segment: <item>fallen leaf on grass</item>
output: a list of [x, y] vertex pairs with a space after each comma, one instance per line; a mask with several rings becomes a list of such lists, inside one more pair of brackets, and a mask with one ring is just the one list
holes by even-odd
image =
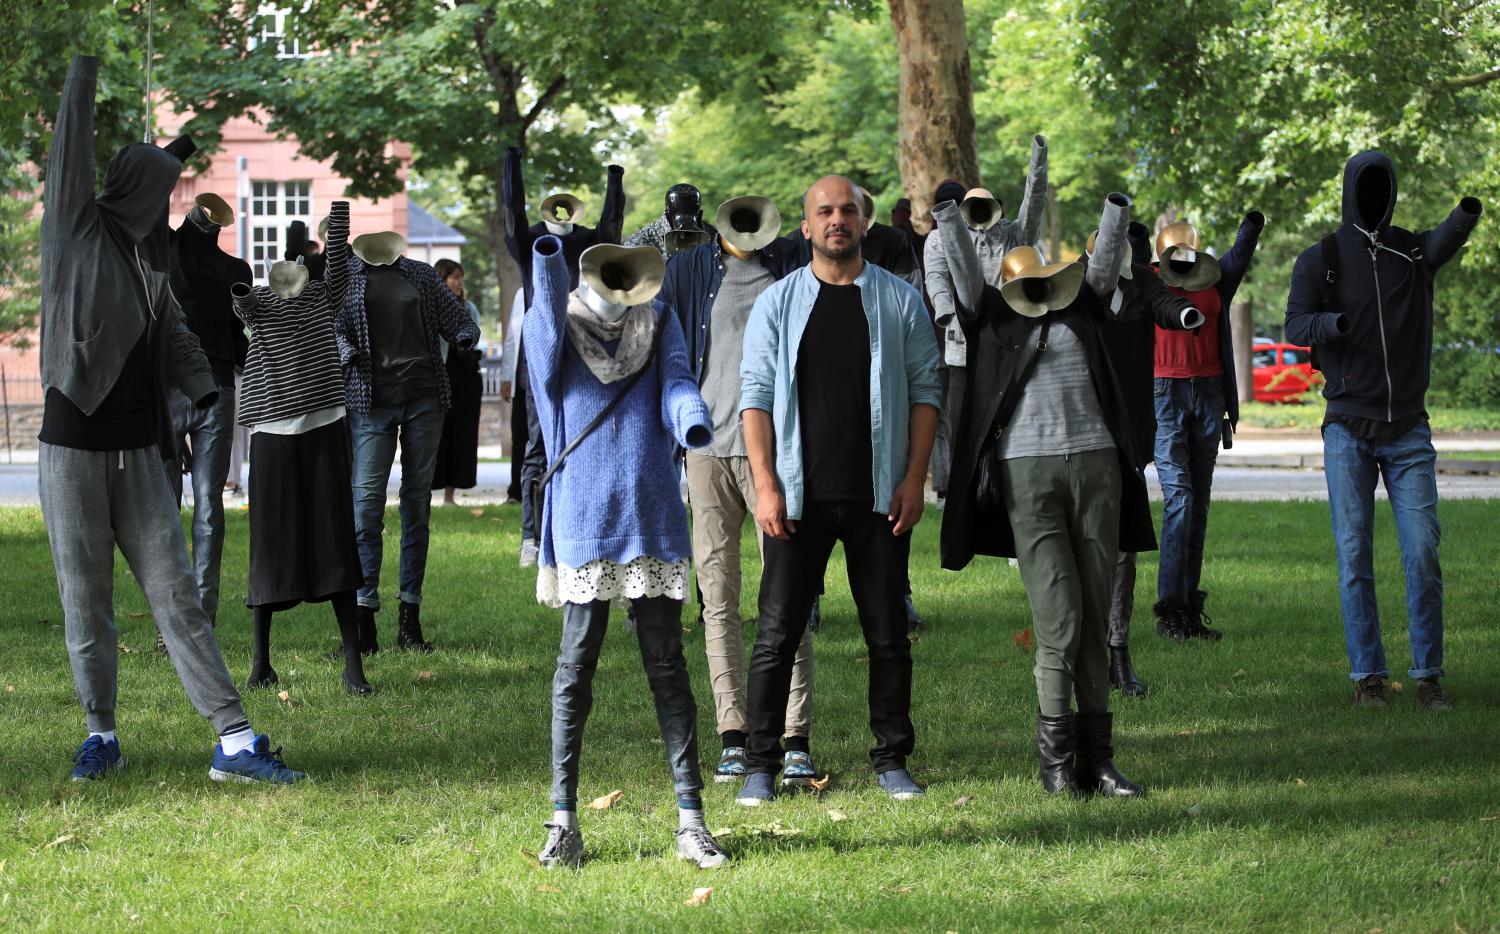
[[482, 508], [473, 508], [469, 510], [471, 515], [477, 518], [482, 518], [485, 514], [485, 510]]
[[421, 670], [417, 676], [418, 680], [423, 681], [428, 681], [432, 680], [434, 676], [432, 671], [427, 670]]
[[541, 864], [536, 854], [523, 847], [519, 848], [520, 856], [532, 866], [538, 869], [542, 868]]
[[77, 837], [72, 834], [64, 834], [51, 841], [45, 848], [50, 849], [74, 841]]
[[1013, 637], [1013, 643], [1022, 651], [1029, 654], [1033, 652], [1034, 648], [1034, 641], [1031, 628], [1028, 627], [1016, 633]]
[[138, 620], [146, 618], [146, 613], [142, 612], [129, 612], [127, 614], [128, 618]]
[[1186, 729], [1177, 732], [1175, 735], [1178, 737], [1184, 737], [1196, 735], [1197, 731], [1190, 729]]
[[855, 664], [868, 664], [868, 658], [864, 656], [855, 658]]
[[594, 799], [586, 805], [587, 808], [597, 810], [603, 810], [611, 808], [622, 800], [624, 796], [624, 791], [616, 789], [607, 794]]
[[828, 816], [831, 821], [836, 822], [841, 822], [847, 820], [848, 818], [846, 814], [838, 810], [828, 810]]
[[1195, 817], [1201, 813], [1201, 805], [1195, 804], [1186, 809], [1185, 812], [1186, 816]]
[[1232, 676], [1234, 678], [1242, 678], [1247, 676], [1246, 671], [1242, 668], [1235, 671]]
[[1500, 821], [1500, 814], [1494, 814], [1496, 815], [1491, 815], [1481, 818], [1481, 822], [1487, 822]]
[[294, 708], [300, 706], [301, 701], [291, 696], [288, 691], [282, 690], [277, 694], [278, 699], [289, 706]]
[[973, 800], [972, 796], [965, 795], [958, 798], [953, 802], [953, 807], [958, 808], [962, 808], [964, 807]]
[[826, 774], [820, 779], [808, 779], [808, 786], [818, 793], [824, 792], [828, 787], [831, 781], [831, 774]]
[[554, 886], [545, 884], [538, 886], [537, 891], [552, 894], [561, 894], [562, 890]]
[[122, 642], [117, 644], [117, 648], [120, 653], [127, 654], [134, 654], [134, 648]]
[[1402, 693], [1403, 689], [1402, 683], [1398, 681], [1391, 681], [1388, 685], [1394, 693]]
[[1295, 778], [1295, 784], [1300, 787], [1304, 787], [1308, 784], [1301, 778]]
[[15, 686], [11, 684], [5, 684], [5, 691], [8, 693], [14, 693], [16, 690]]
[[714, 890], [710, 887], [694, 888], [693, 894], [688, 899], [684, 900], [683, 905], [690, 907], [700, 907], [708, 903]]
[[892, 887], [891, 891], [901, 894], [909, 894], [913, 892], [914, 888], [908, 885]]

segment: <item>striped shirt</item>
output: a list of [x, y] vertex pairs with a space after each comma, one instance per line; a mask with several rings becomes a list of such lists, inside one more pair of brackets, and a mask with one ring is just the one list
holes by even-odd
[[310, 281], [295, 298], [283, 298], [264, 285], [233, 297], [235, 312], [251, 329], [251, 341], [240, 390], [238, 424], [250, 426], [289, 418], [344, 404], [344, 383], [332, 316], [343, 300], [349, 277], [349, 202], [334, 201], [331, 208], [326, 239], [327, 262], [324, 281]]

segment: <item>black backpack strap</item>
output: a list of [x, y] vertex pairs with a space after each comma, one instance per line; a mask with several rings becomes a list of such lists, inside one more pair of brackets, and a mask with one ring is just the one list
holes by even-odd
[[657, 357], [661, 341], [661, 334], [665, 327], [665, 316], [672, 312], [666, 311], [658, 318], [651, 348], [646, 359], [641, 368], [627, 378], [620, 390], [610, 401], [572, 440], [553, 460], [537, 482], [541, 489], [545, 489], [550, 480], [567, 458], [588, 436], [605, 422], [623, 400], [640, 381]]

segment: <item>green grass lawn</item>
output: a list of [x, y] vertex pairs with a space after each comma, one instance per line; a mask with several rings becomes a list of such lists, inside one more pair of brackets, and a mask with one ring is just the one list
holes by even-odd
[[[1222, 644], [1177, 647], [1155, 637], [1149, 617], [1156, 558], [1141, 560], [1135, 656], [1151, 697], [1117, 705], [1117, 762], [1152, 793], [1138, 802], [1047, 800], [1037, 785], [1031, 660], [1011, 640], [1029, 621], [1019, 577], [1001, 561], [985, 560], [961, 575], [936, 570], [937, 514], [919, 526], [912, 558], [917, 601], [930, 623], [915, 649], [916, 777], [929, 786], [926, 799], [898, 805], [879, 792], [868, 766], [864, 650], [836, 554], [818, 647], [814, 754], [834, 778], [825, 796], [782, 799], [755, 812], [735, 808], [732, 785], [708, 785], [707, 811], [734, 863], [704, 874], [670, 858], [675, 804], [638, 654], [622, 624], [608, 636], [584, 758], [582, 799], [622, 789], [625, 799], [610, 811], [581, 811], [589, 859], [581, 871], [543, 872], [533, 861], [549, 811], [549, 695], [559, 616], [534, 604], [532, 575], [518, 570], [515, 508], [436, 509], [423, 622], [440, 652], [419, 658], [384, 650], [367, 668], [381, 694], [365, 701], [341, 693], [336, 665], [321, 658], [336, 636], [327, 607], [304, 607], [283, 616], [273, 637], [278, 671], [295, 707], [262, 690], [246, 697], [251, 720], [315, 779], [294, 788], [218, 786], [205, 776], [214, 736], [188, 705], [169, 663], [155, 656], [143, 598], [119, 568], [120, 735], [130, 767], [101, 783], [69, 784], [70, 755], [85, 734], [68, 670], [46, 537], [36, 509], [0, 510], [0, 926], [18, 929], [596, 929], [749, 931], [828, 928], [954, 930], [1057, 928], [1158, 929], [1485, 930], [1500, 925], [1500, 748], [1495, 728], [1500, 637], [1495, 621], [1494, 502], [1442, 503], [1453, 713], [1432, 715], [1417, 709], [1413, 683], [1382, 713], [1351, 709], [1325, 505], [1216, 504], [1205, 577]], [[249, 666], [249, 613], [243, 609], [247, 518], [232, 514], [220, 639], [237, 680]], [[1389, 512], [1377, 520], [1379, 585], [1393, 670], [1408, 668], [1401, 581]], [[687, 641], [708, 770], [717, 752], [700, 631]], [[395, 533], [387, 528], [387, 593], [395, 591]], [[707, 906], [683, 905], [698, 885], [715, 889]], [[749, 567], [745, 613], [751, 615], [759, 571]], [[394, 612], [384, 612], [382, 642], [394, 635]]]
[[[1300, 403], [1266, 403], [1262, 402], [1240, 403], [1240, 425], [1258, 428], [1316, 431], [1320, 428], [1324, 415], [1325, 404], [1321, 396], [1315, 393], [1304, 397], [1306, 401]], [[1456, 407], [1444, 405], [1432, 407], [1429, 414], [1430, 426], [1435, 433], [1500, 430], [1500, 410]]]

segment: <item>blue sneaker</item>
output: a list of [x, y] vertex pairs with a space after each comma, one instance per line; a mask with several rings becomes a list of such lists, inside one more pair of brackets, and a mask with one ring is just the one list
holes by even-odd
[[800, 787], [807, 787], [813, 779], [817, 778], [818, 774], [809, 752], [795, 751], [789, 751], [784, 754], [781, 785], [785, 788]]
[[104, 777], [108, 771], [122, 769], [125, 763], [117, 740], [106, 741], [100, 736], [90, 734], [75, 755], [71, 781], [95, 780]]
[[896, 768], [878, 774], [878, 783], [894, 800], [903, 801], [922, 797], [925, 793], [924, 789], [916, 783], [905, 768]]
[[733, 746], [724, 748], [715, 770], [714, 779], [716, 783], [723, 783], [733, 781], [743, 777], [747, 771], [747, 764], [746, 751], [744, 747]]
[[751, 807], [756, 807], [773, 800], [775, 795], [773, 777], [770, 773], [753, 772], [746, 775], [745, 780], [736, 798], [736, 803], [742, 806]]
[[306, 773], [288, 768], [280, 759], [281, 749], [270, 751], [268, 736], [256, 734], [253, 747], [230, 757], [225, 754], [221, 745], [217, 745], [209, 773], [212, 779], [219, 782], [230, 781], [247, 783], [262, 782], [277, 784], [289, 784], [306, 778]]

